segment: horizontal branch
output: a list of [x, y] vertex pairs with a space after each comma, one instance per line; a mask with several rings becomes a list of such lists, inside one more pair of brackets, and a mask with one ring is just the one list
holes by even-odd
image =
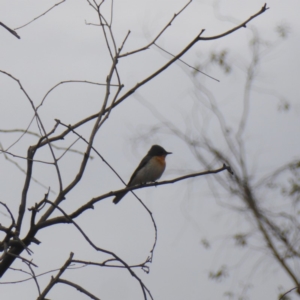
[[[70, 83], [82, 83], [94, 85], [103, 86], [107, 86], [107, 84], [105, 83], [100, 83], [91, 81], [83, 80], [66, 80], [58, 83], [48, 90], [43, 98], [41, 102], [37, 108], [38, 108], [43, 105], [44, 102], [47, 96], [55, 89], [59, 86], [63, 84]], [[118, 84], [110, 84], [110, 86], [116, 87], [120, 87], [119, 86]]]
[[30, 158], [18, 155], [15, 154], [4, 150], [0, 149], [0, 155], [1, 153], [12, 156], [13, 157], [22, 159], [27, 161], [29, 160], [33, 162], [37, 162], [40, 163], [53, 165], [54, 164], [53, 162], [49, 162], [40, 160], [30, 159]]
[[203, 176], [206, 175], [219, 173], [226, 170], [231, 174], [233, 173], [230, 167], [224, 164], [221, 168], [214, 170], [209, 170], [207, 171], [194, 173], [179, 177], [174, 179], [157, 182], [144, 184], [142, 185], [137, 185], [119, 190], [110, 192], [94, 198], [89, 201], [78, 209], [72, 213], [67, 216], [69, 217], [63, 216], [57, 217], [47, 220], [36, 225], [36, 229], [38, 230], [42, 228], [50, 226], [54, 224], [65, 223], [72, 223], [71, 220], [77, 217], [82, 214], [85, 210], [94, 208], [93, 205], [98, 202], [109, 197], [111, 197], [123, 192], [128, 191], [132, 191], [138, 189], [175, 183], [184, 180], [195, 177]]
[[[109, 259], [103, 262], [104, 263], [90, 261], [76, 260], [72, 260], [73, 263], [82, 264], [85, 266], [89, 265], [93, 266], [106, 267], [113, 268], [117, 268], [126, 269], [127, 267], [123, 265], [109, 264], [107, 263], [118, 262], [118, 260], [116, 259]], [[133, 265], [129, 265], [130, 268], [141, 268], [144, 272], [149, 273], [149, 267], [145, 264], [151, 261], [149, 259], [148, 257], [147, 260], [145, 262], [138, 264]]]

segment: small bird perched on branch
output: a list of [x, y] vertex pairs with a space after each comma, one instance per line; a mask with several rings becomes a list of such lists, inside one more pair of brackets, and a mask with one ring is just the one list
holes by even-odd
[[[142, 160], [132, 175], [128, 184], [127, 183], [127, 187], [129, 187], [148, 182], [154, 182], [161, 177], [164, 171], [166, 166], [165, 157], [170, 154], [172, 154], [171, 152], [167, 152], [165, 149], [158, 145], [153, 145], [150, 149], [147, 154]], [[117, 204], [129, 191], [125, 191], [117, 194], [115, 198], [113, 199], [113, 203]]]

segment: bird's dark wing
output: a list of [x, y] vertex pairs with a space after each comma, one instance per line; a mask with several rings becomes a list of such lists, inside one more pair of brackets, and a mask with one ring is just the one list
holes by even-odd
[[132, 175], [129, 182], [127, 186], [130, 186], [132, 181], [135, 177], [138, 171], [142, 169], [147, 163], [149, 161], [149, 157], [147, 154], [142, 160]]
[[[132, 181], [135, 177], [138, 171], [144, 167], [146, 165], [149, 160], [149, 156], [147, 154], [142, 160], [132, 175], [127, 186], [130, 186]], [[117, 194], [113, 200], [113, 203], [117, 204], [128, 192], [129, 191], [127, 191]]]

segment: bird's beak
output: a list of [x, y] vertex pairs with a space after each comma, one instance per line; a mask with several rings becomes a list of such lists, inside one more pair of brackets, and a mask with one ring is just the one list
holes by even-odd
[[167, 155], [172, 154], [172, 152], [167, 152]]

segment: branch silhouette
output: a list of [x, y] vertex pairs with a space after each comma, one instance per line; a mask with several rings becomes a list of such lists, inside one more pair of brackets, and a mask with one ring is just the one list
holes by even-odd
[[[24, 260], [31, 271], [28, 273], [35, 282], [39, 294], [38, 299], [44, 299], [54, 286], [59, 283], [71, 286], [93, 299], [100, 299], [79, 285], [61, 277], [73, 262], [88, 265], [96, 265], [100, 267], [123, 268], [139, 283], [144, 299], [153, 299], [151, 292], [133, 269], [138, 267], [149, 273], [149, 268], [146, 264], [152, 262], [153, 255], [157, 240], [157, 227], [153, 215], [146, 205], [136, 196], [151, 217], [155, 232], [154, 242], [149, 257], [140, 263], [130, 265], [118, 255], [111, 251], [97, 246], [74, 220], [88, 210], [94, 208], [94, 204], [125, 191], [129, 191], [156, 186], [171, 184], [187, 179], [219, 173], [226, 171], [235, 177], [226, 159], [222, 160], [226, 163], [220, 168], [189, 174], [168, 180], [129, 187], [106, 193], [85, 201], [82, 206], [73, 207], [71, 213], [66, 213], [61, 206], [62, 202], [68, 199], [70, 193], [81, 181], [86, 172], [87, 166], [92, 153], [96, 153], [115, 175], [125, 184], [117, 172], [98, 151], [95, 146], [95, 141], [102, 126], [106, 123], [116, 107], [127, 99], [135, 92], [162, 73], [179, 60], [199, 41], [215, 40], [230, 34], [246, 25], [268, 9], [265, 4], [259, 12], [258, 12], [239, 25], [221, 34], [210, 37], [203, 37], [204, 29], [199, 32], [183, 49], [158, 68], [154, 72], [135, 83], [123, 92], [124, 87], [118, 67], [119, 61], [149, 48], [157, 46], [156, 42], [166, 31], [176, 19], [193, 1], [186, 3], [167, 23], [150, 43], [140, 48], [124, 53], [123, 50], [130, 36], [130, 31], [127, 31], [122, 40], [116, 39], [113, 30], [113, 8], [115, 2], [111, 1], [110, 14], [105, 14], [104, 1], [86, 0], [98, 17], [99, 26], [106, 45], [105, 49], [108, 55], [109, 65], [105, 83], [101, 83], [85, 80], [69, 80], [59, 81], [46, 91], [36, 105], [30, 94], [18, 78], [2, 69], [0, 73], [14, 81], [34, 113], [26, 130], [20, 130], [23, 135], [7, 149], [0, 150], [6, 155], [27, 160], [26, 170], [22, 169], [26, 175], [23, 185], [18, 214], [14, 216], [6, 204], [0, 202], [6, 209], [10, 216], [11, 222], [10, 226], [1, 226], [0, 230], [5, 236], [0, 244], [0, 248], [3, 252], [0, 262], [0, 277], [2, 277], [16, 259]], [[31, 254], [29, 247], [31, 243], [40, 244], [35, 236], [45, 228], [64, 223], [72, 224], [80, 233], [88, 244], [96, 251], [105, 253], [108, 257], [103, 263], [87, 262], [83, 260], [73, 260], [73, 252], [57, 273], [49, 282], [44, 289], [41, 289], [32, 266], [36, 266], [32, 261], [20, 255], [24, 250]], [[55, 119], [50, 128], [46, 130], [44, 123], [48, 125], [41, 117], [40, 111], [45, 108], [47, 97], [58, 87], [68, 83], [82, 83], [103, 86], [104, 90], [97, 109], [92, 115], [88, 115], [72, 124], [66, 126], [66, 122]], [[30, 184], [35, 180], [33, 176], [34, 168], [39, 163], [46, 171], [54, 169], [57, 188], [57, 192], [52, 202], [47, 198], [51, 188], [38, 203], [26, 210], [30, 196]], [[68, 180], [62, 176], [62, 160], [72, 151], [81, 154], [78, 160], [80, 165]], [[9, 149], [19, 143], [26, 134], [39, 139], [27, 149], [27, 156], [14, 153]], [[35, 21], [66, 0], [63, 0], [53, 6], [42, 14], [17, 29], [21, 29]], [[72, 149], [77, 141], [83, 141], [84, 151], [76, 151]], [[38, 156], [42, 151], [44, 146], [51, 158], [43, 160]], [[33, 121], [37, 122], [37, 133], [28, 130]], [[80, 129], [86, 125], [90, 126], [87, 135], [81, 134]], [[65, 139], [69, 142], [65, 148], [59, 147], [59, 142]], [[0, 23], [6, 29], [19, 38], [17, 34], [2, 23]], [[28, 221], [25, 217], [25, 211], [29, 214], [29, 224], [23, 224]], [[76, 138], [71, 143], [67, 140], [70, 136]], [[57, 153], [59, 149], [64, 149], [64, 153]], [[24, 238], [20, 237], [22, 232]], [[19, 132], [19, 128], [14, 130]]]

